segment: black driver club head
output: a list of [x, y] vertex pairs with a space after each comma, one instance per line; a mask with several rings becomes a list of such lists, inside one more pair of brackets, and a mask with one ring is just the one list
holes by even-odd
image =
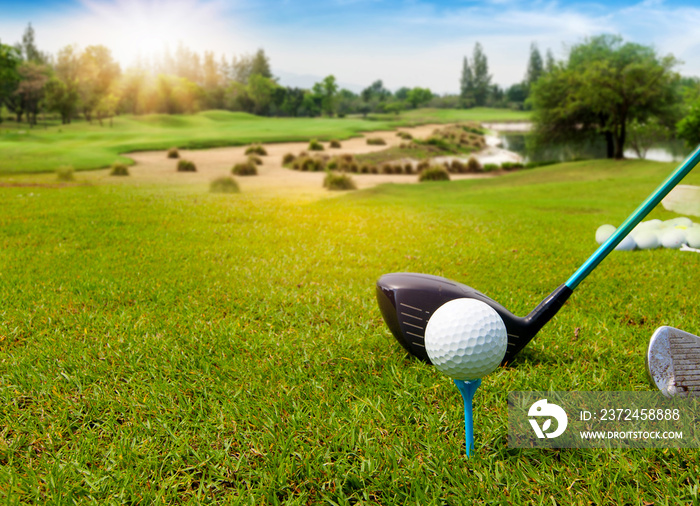
[[491, 306], [503, 320], [508, 334], [508, 346], [503, 363], [507, 363], [534, 337], [544, 324], [554, 316], [573, 291], [563, 284], [551, 294], [526, 317], [517, 317], [501, 305], [480, 292], [468, 286], [441, 277], [423, 274], [409, 273], [393, 273], [384, 275], [377, 282], [376, 293], [379, 306], [385, 322], [396, 339], [410, 354], [427, 363], [431, 363], [425, 348], [425, 329], [430, 316], [441, 306], [452, 299], [465, 298], [477, 299]]

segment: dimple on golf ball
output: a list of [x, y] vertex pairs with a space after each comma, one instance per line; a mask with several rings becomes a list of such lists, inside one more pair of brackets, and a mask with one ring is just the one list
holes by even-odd
[[429, 319], [425, 332], [425, 345], [427, 354], [435, 367], [446, 375], [459, 380], [474, 380], [482, 377], [496, 369], [505, 356], [507, 345], [507, 332], [504, 322], [495, 310], [487, 304], [475, 299], [461, 298], [449, 301], [438, 308]]

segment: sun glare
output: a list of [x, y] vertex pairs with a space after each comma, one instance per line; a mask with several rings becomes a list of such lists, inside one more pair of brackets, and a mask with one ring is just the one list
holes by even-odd
[[211, 2], [207, 3], [196, 0], [177, 0], [173, 1], [149, 0], [132, 0], [98, 1], [85, 0], [85, 4], [92, 12], [96, 28], [104, 27], [105, 45], [109, 45], [115, 59], [126, 65], [132, 64], [139, 60], [148, 60], [162, 56], [166, 50], [172, 53], [180, 43], [194, 50], [206, 49], [217, 51], [216, 36], [221, 23], [221, 4]]

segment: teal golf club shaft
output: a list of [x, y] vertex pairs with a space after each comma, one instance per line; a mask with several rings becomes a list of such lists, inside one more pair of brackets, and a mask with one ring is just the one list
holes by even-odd
[[466, 451], [466, 456], [469, 457], [472, 449], [474, 449], [473, 413], [473, 397], [477, 389], [481, 384], [481, 379], [471, 381], [453, 380], [459, 390], [463, 398], [464, 404], [465, 429]]
[[574, 290], [598, 265], [632, 230], [645, 217], [658, 205], [661, 201], [700, 161], [700, 145], [676, 169], [616, 230], [570, 278], [565, 284], [569, 289]]

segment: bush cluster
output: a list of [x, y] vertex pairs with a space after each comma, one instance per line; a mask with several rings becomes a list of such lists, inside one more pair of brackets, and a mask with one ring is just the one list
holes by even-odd
[[257, 175], [257, 169], [256, 164], [250, 161], [244, 162], [236, 163], [231, 170], [232, 174], [240, 176], [246, 176]]
[[404, 140], [412, 140], [413, 138], [413, 136], [408, 132], [399, 131], [398, 133], [397, 131], [397, 136]]
[[328, 171], [326, 177], [324, 178], [323, 185], [326, 188], [330, 190], [352, 190], [356, 189], [356, 185], [350, 176], [344, 173], [339, 173], [331, 171]]
[[386, 141], [382, 138], [376, 137], [374, 138], [367, 138], [366, 143], [369, 145], [386, 145]]
[[231, 177], [225, 176], [216, 179], [211, 182], [210, 187], [210, 191], [214, 193], [239, 193], [240, 189], [238, 183]]
[[295, 170], [313, 172], [325, 170], [328, 162], [327, 157], [319, 156], [312, 157], [307, 154], [297, 156], [290, 166]]
[[323, 151], [324, 149], [323, 145], [322, 145], [318, 140], [314, 139], [310, 141], [308, 148], [311, 151]]
[[66, 182], [75, 180], [74, 173], [74, 168], [71, 166], [61, 166], [56, 169], [57, 180]]
[[524, 168], [524, 164], [519, 162], [503, 162], [500, 167], [504, 170], [513, 170], [520, 169]]
[[167, 158], [171, 159], [175, 159], [179, 158], [179, 152], [177, 148], [175, 147], [171, 147], [167, 152]]
[[178, 162], [177, 167], [177, 171], [182, 172], [196, 172], [196, 168], [195, 164], [191, 161], [180, 159]]
[[112, 164], [111, 168], [110, 175], [115, 176], [128, 176], [129, 174], [128, 168], [126, 164], [117, 162], [117, 163]]
[[267, 152], [263, 146], [259, 144], [253, 144], [255, 145], [250, 145], [245, 151], [245, 155], [249, 155], [254, 154], [252, 155], [266, 156]]
[[419, 176], [419, 182], [434, 181], [449, 181], [450, 179], [449, 174], [445, 168], [440, 166], [434, 166], [429, 168], [422, 171]]
[[334, 139], [330, 141], [330, 148], [341, 148], [341, 143], [337, 140]]
[[296, 156], [295, 155], [291, 153], [288, 153], [284, 155], [282, 161], [283, 165], [288, 165], [292, 163], [296, 158]]
[[248, 162], [257, 165], [262, 165], [263, 163], [262, 159], [259, 156], [255, 155], [249, 155], [248, 158]]

